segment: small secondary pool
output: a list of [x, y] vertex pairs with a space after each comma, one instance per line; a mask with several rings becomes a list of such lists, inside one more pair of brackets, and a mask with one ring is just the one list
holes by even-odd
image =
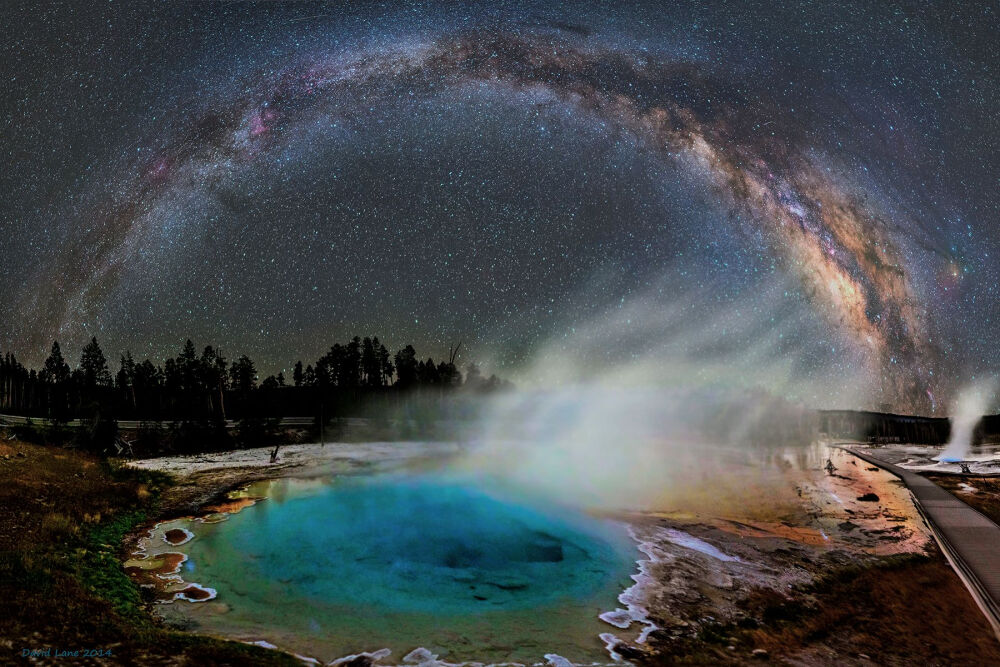
[[598, 634], [614, 629], [597, 619], [600, 613], [616, 608], [618, 594], [630, 585], [638, 553], [621, 526], [486, 488], [477, 480], [427, 473], [309, 480], [280, 480], [252, 486], [250, 492], [266, 499], [214, 523], [186, 520], [160, 525], [157, 531], [188, 529], [195, 537], [179, 547], [160, 541], [160, 549], [186, 553], [180, 575], [218, 593], [214, 599], [201, 603], [179, 602], [167, 606], [166, 613], [200, 631], [271, 643], [325, 660], [363, 651], [393, 650], [386, 663], [396, 663], [411, 650], [422, 646], [448, 660], [544, 662], [544, 654], [555, 653], [576, 662], [609, 662]]

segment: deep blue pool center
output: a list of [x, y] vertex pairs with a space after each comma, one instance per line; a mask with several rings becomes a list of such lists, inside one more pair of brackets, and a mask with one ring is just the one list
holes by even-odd
[[525, 502], [521, 496], [486, 491], [479, 481], [435, 475], [340, 478], [320, 488], [301, 493], [278, 494], [229, 518], [201, 542], [194, 564], [202, 563], [202, 577], [229, 557], [242, 559], [248, 580], [277, 582], [288, 596], [306, 598], [316, 604], [367, 606], [409, 612], [462, 613], [541, 606], [566, 598], [588, 597], [634, 565], [634, 551], [619, 527], [581, 514], [554, 510], [540, 502]]

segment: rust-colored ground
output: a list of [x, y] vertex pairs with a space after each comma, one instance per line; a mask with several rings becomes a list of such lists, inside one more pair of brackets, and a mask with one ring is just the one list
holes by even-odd
[[167, 530], [164, 537], [171, 545], [179, 545], [188, 539], [188, 535], [185, 531], [178, 529]]
[[249, 497], [241, 497], [214, 504], [205, 506], [204, 511], [209, 512], [223, 514], [234, 514], [258, 502], [260, 498]]
[[[72, 451], [3, 441], [0, 445], [0, 663], [15, 662], [22, 648], [113, 649], [112, 657], [101, 664], [168, 665], [215, 665], [300, 664], [285, 654], [249, 646], [189, 635], [159, 626], [149, 617], [138, 588], [124, 573], [120, 536], [135, 523], [139, 511], [154, 519], [158, 509], [152, 504], [168, 481], [145, 473], [112, 470], [97, 459]], [[832, 568], [819, 584], [792, 593], [789, 600], [764, 591], [746, 600], [747, 621], [738, 625], [709, 627], [696, 638], [681, 641], [654, 635], [649, 639], [660, 650], [657, 664], [676, 662], [707, 664], [753, 662], [752, 650], [767, 651], [766, 660], [799, 664], [970, 665], [1000, 664], [1000, 645], [956, 576], [936, 552], [929, 557], [887, 557], [875, 568]], [[730, 529], [772, 533], [775, 525], [751, 522]], [[155, 570], [170, 571], [177, 564], [163, 561]], [[811, 536], [795, 535], [805, 542], [815, 541]]]
[[750, 635], [754, 645], [777, 655], [809, 657], [823, 663], [839, 662], [842, 657], [865, 661], [863, 654], [876, 664], [918, 664], [973, 665], [1000, 664], [1000, 643], [968, 592], [938, 552], [932, 558], [915, 562], [906, 560], [890, 561], [888, 566], [857, 571], [834, 572], [808, 593], [802, 616], [753, 631]]
[[709, 627], [702, 631], [697, 640], [657, 641], [655, 633], [651, 640], [661, 652], [652, 664], [749, 664], [764, 660], [772, 664], [823, 665], [1000, 665], [1000, 644], [971, 597], [938, 552], [929, 557], [895, 556], [885, 559], [882, 565], [863, 569], [847, 568], [832, 571], [819, 583], [785, 597], [769, 590], [756, 593], [745, 602], [748, 618], [736, 625]]

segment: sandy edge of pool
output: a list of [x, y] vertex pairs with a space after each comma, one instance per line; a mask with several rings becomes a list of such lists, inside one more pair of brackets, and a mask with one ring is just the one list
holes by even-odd
[[[281, 447], [277, 462], [270, 461], [272, 447], [127, 461], [126, 466], [167, 473], [174, 477], [176, 483], [165, 492], [159, 515], [129, 533], [122, 544], [132, 558], [145, 556], [144, 544], [161, 525], [183, 518], [200, 519], [219, 512], [219, 508], [232, 500], [230, 495], [254, 482], [290, 477], [306, 478], [331, 474], [370, 474], [420, 460], [431, 462], [455, 457], [468, 450], [466, 445], [456, 442], [405, 441], [399, 442], [300, 444]], [[421, 646], [396, 661], [381, 662], [391, 654], [388, 649], [345, 656], [326, 662], [276, 645], [266, 640], [241, 640], [223, 636], [223, 638], [285, 652], [307, 664], [333, 667], [373, 665], [379, 667], [394, 665], [429, 667], [458, 667], [477, 665], [485, 667], [525, 666], [521, 663], [445, 662]], [[644, 608], [636, 601], [641, 599], [643, 583], [648, 581], [648, 573], [644, 568], [651, 560], [641, 558], [636, 560], [636, 571], [631, 577], [635, 583], [620, 594], [617, 601], [627, 607], [630, 625], [634, 622], [644, 626], [643, 636], [657, 627], [644, 615]], [[622, 664], [623, 658], [616, 650], [624, 643], [612, 633], [604, 633], [600, 636], [609, 655], [608, 665]], [[531, 663], [536, 666], [571, 667], [574, 663], [554, 653], [544, 654], [545, 662]], [[649, 559], [656, 558], [643, 548], [642, 540], [629, 528], [638, 550]], [[601, 614], [598, 618], [608, 624], [610, 629], [624, 627], [605, 618], [619, 609]], [[170, 601], [187, 599], [182, 596], [172, 597]]]
[[[620, 609], [601, 614], [601, 620], [610, 625], [603, 638], [612, 660], [648, 662], [676, 638], [695, 637], [700, 628], [739, 618], [739, 602], [755, 588], [785, 593], [818, 577], [831, 567], [862, 566], [878, 559], [877, 553], [922, 552], [930, 539], [906, 491], [886, 472], [859, 465], [842, 450], [828, 450], [838, 469], [830, 474], [818, 459], [784, 480], [796, 490], [811, 519], [801, 526], [774, 520], [748, 522], [741, 517], [690, 516], [656, 512], [627, 512], [606, 516], [626, 523], [644, 558], [638, 559], [632, 586], [619, 594]], [[282, 448], [278, 462], [270, 464], [270, 450], [265, 448], [131, 462], [134, 467], [171, 473], [177, 481], [164, 495], [160, 516], [132, 533], [124, 546], [129, 549], [156, 522], [201, 515], [206, 506], [226, 500], [228, 492], [259, 480], [339, 474], [379, 473], [423, 460], [438, 463], [467, 451], [467, 446], [452, 442], [378, 442], [358, 444], [296, 445]], [[329, 664], [382, 665], [385, 656], [378, 654], [348, 656]], [[394, 665], [449, 665], [428, 654], [410, 655], [411, 661], [391, 660]], [[874, 489], [882, 500], [878, 503], [860, 502], [863, 494]], [[612, 627], [625, 625], [628, 635], [639, 635], [648, 640], [644, 645]], [[550, 653], [547, 664], [565, 667], [570, 663]], [[319, 665], [299, 654], [301, 660]]]

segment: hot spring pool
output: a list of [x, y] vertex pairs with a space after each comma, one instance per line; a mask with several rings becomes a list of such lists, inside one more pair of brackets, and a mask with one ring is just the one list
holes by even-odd
[[[630, 585], [638, 553], [620, 525], [552, 508], [484, 488], [478, 481], [436, 474], [411, 474], [308, 480], [279, 480], [251, 486], [250, 493], [266, 498], [214, 524], [190, 519], [159, 525], [151, 552], [178, 551], [187, 555], [180, 576], [217, 591], [217, 598], [201, 603], [178, 602], [166, 606], [166, 615], [192, 625], [198, 631], [272, 643], [325, 660], [359, 652], [391, 648], [390, 663], [423, 646], [446, 660], [542, 662], [549, 652], [580, 662], [609, 661], [598, 635], [615, 629], [598, 620], [598, 614], [616, 608], [618, 594]], [[161, 534], [176, 527], [189, 530], [195, 537], [181, 546], [168, 546]]]

